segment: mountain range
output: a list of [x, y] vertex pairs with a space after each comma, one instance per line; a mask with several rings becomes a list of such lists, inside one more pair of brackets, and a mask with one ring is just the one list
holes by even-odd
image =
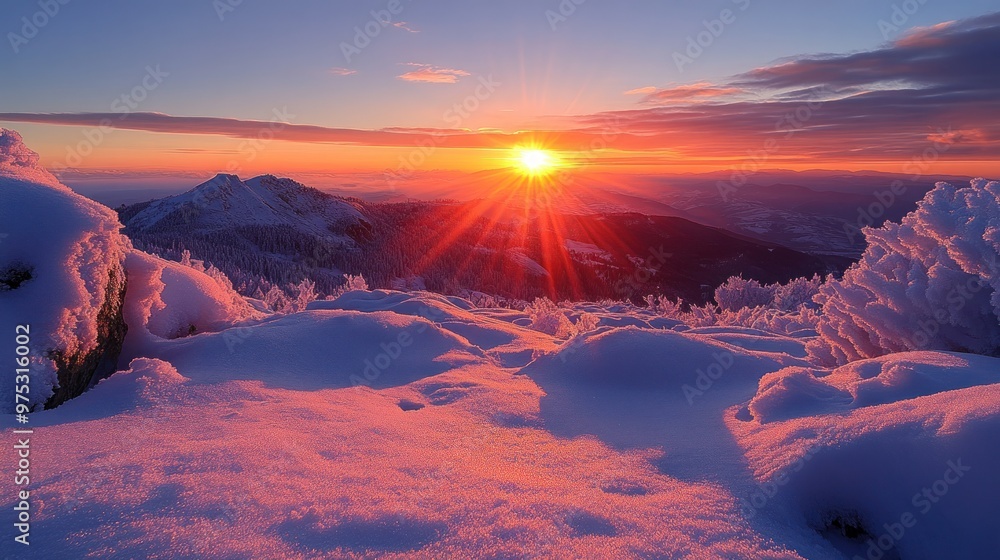
[[713, 288], [735, 274], [771, 283], [842, 270], [851, 260], [837, 256], [808, 254], [750, 236], [700, 224], [683, 217], [624, 212], [621, 206], [609, 205], [606, 212], [595, 212], [593, 206], [565, 208], [560, 202], [565, 190], [542, 193], [517, 184], [478, 200], [379, 202], [331, 195], [292, 180], [266, 175], [243, 180], [233, 175], [219, 175], [185, 193], [117, 209], [126, 233], [138, 247], [178, 260], [184, 250], [220, 268], [247, 296], [267, 291], [272, 285], [287, 287], [309, 277], [321, 293], [330, 293], [343, 282], [343, 274], [362, 274], [373, 286], [425, 288], [446, 293], [482, 292], [521, 300], [542, 296], [558, 299], [632, 299], [655, 292], [699, 303], [710, 298]]

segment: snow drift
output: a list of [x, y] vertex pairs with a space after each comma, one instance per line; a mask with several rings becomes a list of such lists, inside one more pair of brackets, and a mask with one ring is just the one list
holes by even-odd
[[[248, 320], [261, 318], [263, 314], [253, 309], [247, 301], [228, 286], [204, 273], [184, 265], [133, 250], [127, 255], [126, 266], [130, 279], [130, 286], [126, 297], [127, 319], [130, 330], [128, 341], [130, 347], [151, 341], [150, 336], [167, 339], [176, 338], [202, 332], [218, 331]], [[138, 349], [131, 349], [130, 353], [138, 353]]]

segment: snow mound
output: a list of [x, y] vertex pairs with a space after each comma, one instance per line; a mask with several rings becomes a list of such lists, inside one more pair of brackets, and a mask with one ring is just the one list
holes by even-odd
[[518, 328], [503, 320], [493, 318], [487, 310], [474, 309], [468, 301], [455, 297], [444, 296], [428, 292], [400, 292], [385, 290], [362, 291], [356, 290], [344, 294], [334, 300], [314, 301], [307, 308], [311, 310], [332, 309], [351, 310], [364, 312], [387, 311], [404, 315], [423, 318], [461, 337], [499, 359], [504, 366], [511, 367], [523, 366], [529, 362], [534, 351], [539, 348], [554, 349], [557, 345], [552, 338], [537, 332]]
[[759, 483], [756, 492], [740, 497], [748, 514], [786, 511], [810, 525], [847, 557], [880, 558], [977, 558], [987, 556], [1000, 547], [1000, 537], [995, 530], [1000, 508], [995, 496], [1000, 495], [1000, 450], [990, 443], [1000, 431], [1000, 359], [936, 352], [917, 352], [854, 363], [819, 379], [809, 379], [804, 371], [780, 372], [762, 382], [753, 417], [741, 415], [739, 405], [727, 412], [727, 424], [745, 451], [746, 458]]
[[[60, 401], [82, 392], [94, 374], [114, 361], [120, 349], [124, 326], [121, 322], [121, 299], [126, 284], [122, 262], [130, 244], [119, 232], [120, 225], [114, 211], [74, 193], [37, 165], [37, 156], [25, 147], [16, 132], [0, 129], [0, 292], [0, 329], [14, 334], [16, 325], [28, 326], [32, 361], [31, 405], [41, 404], [54, 396]], [[14, 385], [6, 383], [0, 391], [6, 409], [15, 401], [8, 396]]]
[[806, 415], [830, 413], [883, 404], [979, 385], [1000, 383], [1000, 359], [967, 354], [928, 352], [908, 352], [853, 362], [830, 371], [799, 367], [791, 367], [766, 375], [761, 379], [758, 393], [749, 404], [749, 411], [755, 419], [762, 423], [793, 418]]
[[737, 346], [718, 341], [709, 337], [664, 330], [643, 329], [631, 327], [607, 329], [583, 335], [562, 346], [558, 353], [536, 361], [528, 370], [533, 376], [564, 377], [569, 382], [578, 383], [605, 384], [621, 388], [662, 389], [680, 390], [681, 385], [695, 382], [701, 371], [706, 375], [710, 365], [713, 371], [719, 368], [756, 381], [763, 373], [794, 363], [803, 363], [783, 354], [762, 352], [752, 353]]
[[[364, 313], [353, 311], [313, 310], [272, 318], [261, 323], [167, 341], [162, 340], [147, 350], [148, 354], [171, 363], [184, 375], [197, 383], [208, 383], [230, 380], [259, 380], [271, 386], [304, 390], [358, 386], [381, 388], [407, 384], [466, 364], [490, 362], [481, 349], [424, 319], [387, 312]], [[281, 357], [277, 366], [276, 355]]]
[[233, 290], [206, 274], [187, 266], [133, 250], [128, 253], [126, 263], [130, 284], [126, 299], [130, 331], [128, 344], [130, 348], [150, 340], [149, 335], [170, 339], [201, 332], [219, 331], [247, 320], [260, 318], [264, 315], [257, 311], [243, 298]]

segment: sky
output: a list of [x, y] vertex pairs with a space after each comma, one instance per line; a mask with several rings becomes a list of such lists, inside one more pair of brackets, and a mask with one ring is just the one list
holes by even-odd
[[292, 175], [356, 173], [390, 176], [442, 170], [469, 172], [512, 166], [519, 148], [545, 148], [560, 165], [595, 170], [662, 174], [763, 166], [771, 168], [905, 171], [918, 162], [925, 171], [971, 175], [1000, 175], [1000, 78], [994, 70], [1000, 51], [1000, 18], [994, 1], [940, 0], [809, 2], [745, 0], [611, 2], [606, 0], [462, 1], [399, 0], [266, 2], [259, 0], [212, 0], [163, 2], [6, 1], [0, 22], [6, 40], [0, 47], [0, 126], [17, 129], [46, 165], [68, 179], [205, 176], [219, 172]]

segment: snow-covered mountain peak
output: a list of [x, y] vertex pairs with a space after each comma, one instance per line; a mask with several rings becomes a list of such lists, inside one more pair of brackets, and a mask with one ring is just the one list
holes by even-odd
[[351, 203], [286, 178], [279, 178], [273, 175], [261, 175], [244, 181], [234, 174], [218, 174], [211, 179], [184, 193], [155, 201], [126, 222], [131, 229], [145, 230], [158, 225], [175, 225], [182, 223], [198, 229], [211, 230], [245, 226], [290, 226], [299, 231], [328, 236], [330, 224], [356, 223], [362, 215]]

